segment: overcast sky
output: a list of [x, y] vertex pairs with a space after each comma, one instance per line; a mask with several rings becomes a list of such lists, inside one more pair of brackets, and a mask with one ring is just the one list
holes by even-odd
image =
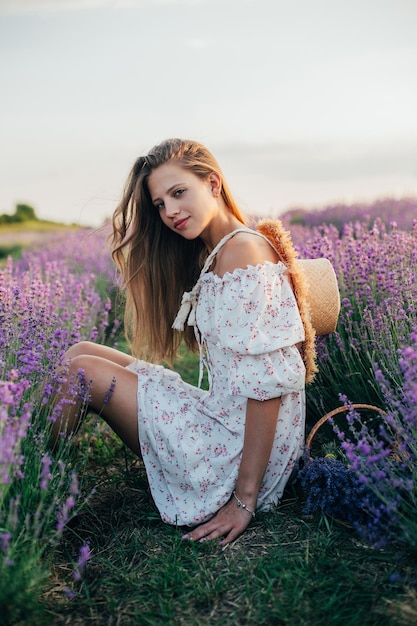
[[349, 202], [417, 194], [417, 0], [0, 0], [0, 213], [13, 211], [17, 201], [34, 205], [39, 217], [97, 225], [113, 211], [133, 161], [161, 140], [173, 136], [192, 138], [204, 143], [214, 152], [244, 212], [275, 216], [293, 206], [313, 207], [337, 201]]

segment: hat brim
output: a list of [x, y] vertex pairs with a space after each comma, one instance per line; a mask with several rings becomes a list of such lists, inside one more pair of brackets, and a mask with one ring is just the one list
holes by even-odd
[[307, 293], [307, 301], [309, 305], [311, 322], [317, 336], [332, 333], [336, 329], [338, 318], [340, 311], [340, 297], [336, 274], [332, 265], [328, 259], [324, 258], [316, 259], [297, 259], [296, 262], [301, 270], [305, 278]]

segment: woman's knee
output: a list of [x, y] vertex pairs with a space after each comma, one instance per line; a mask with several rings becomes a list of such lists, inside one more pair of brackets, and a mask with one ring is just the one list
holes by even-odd
[[97, 344], [89, 341], [82, 341], [78, 343], [71, 346], [65, 353], [63, 358], [63, 362], [72, 361], [73, 359], [81, 356], [94, 355], [97, 353]]
[[68, 364], [68, 370], [71, 375], [80, 376], [88, 380], [92, 383], [95, 381], [96, 385], [102, 381], [106, 381], [110, 376], [110, 383], [112, 378], [108, 371], [109, 367], [112, 371], [114, 364], [106, 359], [96, 354], [81, 353], [72, 357]]

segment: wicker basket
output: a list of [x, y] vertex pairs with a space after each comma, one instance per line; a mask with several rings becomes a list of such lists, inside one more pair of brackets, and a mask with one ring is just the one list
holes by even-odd
[[311, 445], [314, 438], [319, 429], [330, 419], [336, 415], [340, 413], [347, 412], [352, 409], [359, 410], [361, 409], [366, 410], [371, 410], [377, 412], [381, 415], [386, 415], [386, 412], [382, 409], [378, 407], [373, 405], [360, 403], [356, 403], [348, 406], [342, 406], [335, 409], [329, 412], [319, 419], [315, 424], [311, 430], [306, 440], [306, 447], [311, 450]]

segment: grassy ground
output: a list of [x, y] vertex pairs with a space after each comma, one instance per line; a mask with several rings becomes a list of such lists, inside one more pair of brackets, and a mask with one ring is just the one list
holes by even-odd
[[[85, 478], [84, 489], [88, 492], [94, 485], [96, 492], [74, 520], [66, 534], [55, 566], [53, 585], [45, 597], [50, 608], [52, 623], [62, 625], [107, 624], [163, 624], [206, 625], [275, 624], [327, 626], [336, 625], [352, 626], [414, 624], [417, 619], [417, 606], [414, 591], [416, 570], [407, 555], [391, 550], [374, 550], [362, 544], [352, 530], [334, 521], [323, 519], [305, 519], [301, 513], [299, 496], [291, 490], [278, 510], [259, 516], [244, 535], [232, 545], [222, 548], [217, 542], [192, 544], [181, 540], [183, 529], [166, 526], [161, 522], [150, 496], [143, 468], [107, 433], [93, 449], [89, 472]], [[71, 577], [70, 564], [76, 557], [79, 545], [89, 542], [93, 555], [82, 582], [72, 586], [75, 598], [69, 601], [63, 592]]]
[[[309, 519], [302, 515], [302, 498], [294, 487], [288, 491], [282, 504], [277, 510], [258, 516], [246, 533], [233, 544], [224, 548], [216, 542], [194, 544], [180, 540], [184, 530], [162, 524], [152, 501], [143, 467], [119, 442], [107, 427], [92, 423], [77, 444], [90, 447], [90, 461], [83, 480], [84, 495], [94, 491], [65, 534], [54, 568], [54, 577], [44, 598], [49, 608], [52, 623], [58, 625], [155, 625], [159, 624], [195, 626], [214, 625], [243, 625], [384, 626], [417, 624], [416, 565], [408, 555], [395, 549], [375, 550], [361, 543], [353, 530], [326, 518]], [[71, 570], [80, 546], [86, 542], [91, 546], [92, 558], [81, 582], [71, 583]], [[192, 368], [192, 360], [186, 359], [178, 367], [188, 373]], [[70, 601], [64, 592], [68, 584], [75, 597]]]

